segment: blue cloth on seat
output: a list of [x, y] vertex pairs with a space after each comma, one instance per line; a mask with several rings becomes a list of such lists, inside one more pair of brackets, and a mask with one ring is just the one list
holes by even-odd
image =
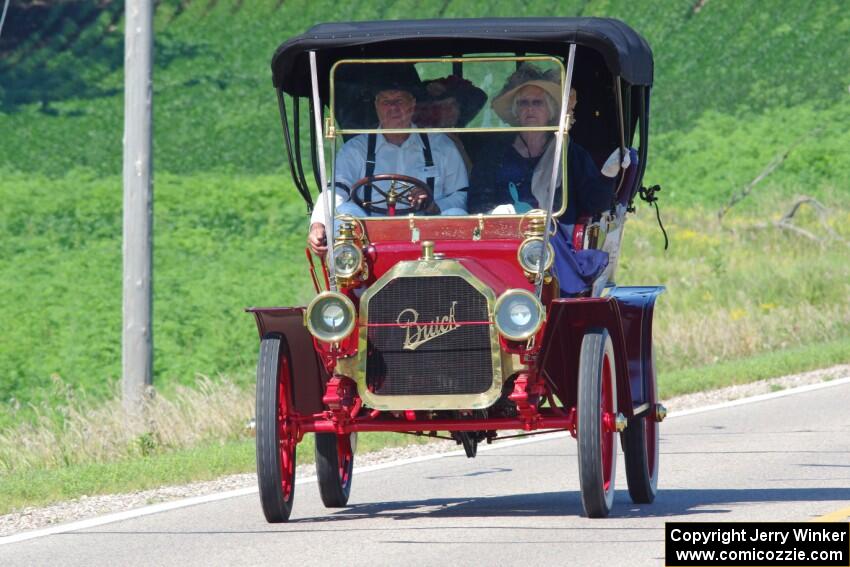
[[554, 275], [558, 278], [561, 296], [572, 296], [589, 290], [593, 282], [608, 265], [608, 253], [601, 250], [590, 249], [577, 251], [573, 248], [571, 234], [567, 232], [565, 227], [559, 224], [556, 234], [550, 238], [555, 254], [553, 269]]

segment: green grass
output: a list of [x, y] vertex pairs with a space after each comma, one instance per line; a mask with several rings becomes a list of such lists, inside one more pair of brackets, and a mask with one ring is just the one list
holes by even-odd
[[[78, 170], [58, 179], [13, 172], [0, 177], [0, 231], [3, 235], [0, 262], [4, 276], [0, 280], [0, 321], [4, 325], [0, 354], [0, 401], [25, 406], [56, 399], [51, 385], [55, 374], [89, 396], [108, 395], [120, 369], [121, 317], [121, 185], [118, 177], [97, 178], [92, 173]], [[311, 292], [303, 251], [304, 206], [283, 202], [282, 196], [291, 190], [288, 183], [273, 176], [158, 175], [156, 180], [154, 259], [154, 313], [155, 377], [158, 384], [192, 383], [198, 375], [216, 376], [223, 373], [249, 384], [256, 354], [256, 327], [245, 306], [305, 304]], [[7, 422], [10, 413], [0, 411], [0, 426]]]
[[725, 361], [710, 365], [685, 369], [661, 374], [659, 381], [660, 395], [664, 398], [690, 393], [720, 388], [732, 385], [748, 383], [759, 380], [799, 373], [826, 367], [850, 362], [850, 338], [845, 337], [824, 343], [765, 353], [738, 360]]
[[[256, 471], [254, 439], [204, 445], [112, 462], [83, 464], [65, 467], [24, 471], [0, 476], [0, 516], [27, 506], [36, 506], [74, 499], [82, 496], [146, 490], [166, 485], [173, 485], [213, 479], [226, 475]], [[358, 453], [374, 451], [380, 448], [427, 442], [428, 438], [388, 433], [367, 433], [358, 435]], [[297, 464], [314, 463], [314, 436], [308, 434], [297, 448]]]
[[827, 222], [844, 240], [829, 240], [820, 221], [809, 207], [802, 208], [794, 219], [794, 225], [823, 236], [823, 242], [813, 242], [790, 231], [763, 225], [780, 217], [793, 202], [766, 196], [750, 198], [760, 213], [743, 213], [733, 208], [722, 225], [717, 222], [714, 210], [704, 208], [661, 207], [671, 243], [669, 250], [663, 251], [663, 240], [652, 209], [643, 205], [627, 225], [618, 275], [618, 284], [637, 285], [661, 282], [668, 290], [658, 300], [654, 325], [654, 336], [660, 373], [665, 374], [802, 346], [819, 344], [850, 336], [850, 265], [847, 261], [850, 232], [848, 208], [838, 200], [826, 201], [829, 212]]
[[167, 453], [108, 463], [96, 463], [15, 473], [0, 477], [0, 515], [25, 506], [35, 506], [77, 498], [84, 495], [106, 494], [149, 489], [168, 484], [183, 483], [214, 478], [224, 475], [250, 471], [254, 465], [254, 444], [246, 441], [189, 448]]

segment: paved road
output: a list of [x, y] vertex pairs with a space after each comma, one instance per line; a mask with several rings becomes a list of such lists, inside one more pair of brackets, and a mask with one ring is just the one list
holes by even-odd
[[291, 524], [271, 525], [264, 523], [256, 494], [193, 506], [87, 529], [0, 546], [0, 565], [263, 565], [618, 565], [662, 565], [664, 521], [807, 520], [850, 507], [850, 383], [784, 397], [669, 419], [662, 427], [661, 491], [654, 505], [634, 506], [629, 499], [621, 460], [613, 518], [590, 520], [582, 517], [578, 486], [575, 441], [566, 437], [484, 451], [475, 460], [454, 456], [356, 475], [350, 507], [335, 512], [323, 509], [314, 483], [299, 485]]

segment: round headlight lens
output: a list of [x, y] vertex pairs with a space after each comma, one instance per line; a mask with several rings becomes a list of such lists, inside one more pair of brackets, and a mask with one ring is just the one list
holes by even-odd
[[498, 298], [495, 307], [495, 322], [498, 332], [507, 339], [518, 341], [525, 340], [537, 333], [543, 322], [544, 316], [543, 307], [533, 294], [525, 290], [514, 289], [507, 291]]
[[337, 292], [326, 291], [317, 296], [308, 306], [305, 317], [305, 322], [311, 334], [320, 340], [327, 342], [337, 342], [345, 338], [353, 331], [355, 322], [355, 309], [353, 303], [345, 296]]
[[[520, 263], [524, 270], [529, 272], [536, 273], [538, 268], [543, 249], [543, 239], [538, 237], [533, 237], [524, 241], [519, 248], [518, 257]], [[554, 260], [554, 250], [550, 242], [546, 248], [547, 252], [544, 265], [544, 270], [550, 269]]]
[[362, 254], [361, 250], [352, 244], [348, 243], [344, 243], [334, 247], [334, 266], [336, 275], [342, 277], [349, 278], [357, 274], [361, 268], [362, 260]]
[[524, 327], [528, 325], [532, 317], [532, 313], [528, 305], [520, 303], [515, 303], [510, 306], [510, 309], [509, 317], [512, 324], [518, 327]]
[[341, 329], [345, 319], [345, 314], [343, 308], [339, 305], [335, 303], [331, 303], [323, 306], [321, 309], [321, 315], [323, 323], [328, 329], [335, 330]]

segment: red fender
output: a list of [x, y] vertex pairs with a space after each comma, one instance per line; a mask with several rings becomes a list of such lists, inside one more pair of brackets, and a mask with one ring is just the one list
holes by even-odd
[[656, 372], [652, 347], [653, 341], [652, 328], [654, 305], [658, 295], [665, 291], [664, 286], [627, 286], [613, 288], [609, 295], [615, 298], [619, 306], [627, 351], [632, 400], [635, 407], [647, 403], [651, 405], [656, 403]]
[[593, 329], [606, 329], [611, 337], [614, 349], [617, 383], [618, 411], [630, 418], [633, 414], [633, 408], [627, 360], [627, 353], [618, 302], [612, 296], [603, 298], [565, 298], [555, 299], [549, 304], [546, 329], [541, 354], [541, 367], [548, 377], [556, 393], [566, 408], [575, 407], [577, 403], [578, 369], [581, 343], [585, 333]]
[[293, 382], [290, 387], [295, 412], [308, 415], [324, 411], [322, 397], [329, 377], [315, 350], [312, 337], [304, 325], [304, 315], [305, 307], [289, 307], [285, 308], [249, 308], [245, 310], [254, 314], [261, 338], [270, 333], [277, 333], [284, 337], [288, 343], [291, 357]]

